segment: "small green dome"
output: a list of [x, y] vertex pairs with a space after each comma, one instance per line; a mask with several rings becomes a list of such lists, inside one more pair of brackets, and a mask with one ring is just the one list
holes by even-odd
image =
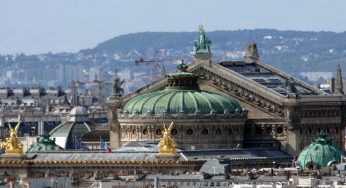
[[317, 165], [318, 168], [325, 167], [327, 167], [328, 163], [331, 162], [335, 161], [336, 162], [340, 162], [341, 157], [343, 153], [338, 147], [332, 144], [332, 140], [327, 138], [325, 134], [321, 133], [318, 138], [314, 139], [313, 142], [309, 145], [300, 153], [297, 161], [298, 161], [303, 169], [307, 168], [308, 165]]
[[191, 73], [187, 72], [187, 66], [183, 63], [177, 67], [178, 71], [172, 74], [166, 76], [168, 80], [168, 85], [166, 89], [160, 91], [148, 93], [135, 97], [127, 102], [123, 108], [123, 112], [127, 112], [131, 114], [136, 113], [144, 114], [148, 113], [161, 114], [165, 113], [172, 114], [186, 113], [187, 114], [194, 114], [197, 112], [204, 114], [209, 114], [212, 112], [220, 114], [231, 113], [242, 110], [238, 102], [232, 97], [206, 91], [200, 90], [197, 83], [198, 77]]

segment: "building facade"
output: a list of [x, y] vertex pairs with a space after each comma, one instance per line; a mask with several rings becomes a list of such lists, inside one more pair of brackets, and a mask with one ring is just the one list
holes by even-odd
[[[295, 156], [316, 137], [321, 131], [333, 138], [334, 144], [343, 149], [345, 135], [344, 131], [346, 123], [346, 97], [343, 93], [341, 85], [335, 87], [339, 88], [337, 93], [329, 94], [291, 76], [260, 61], [256, 44], [252, 42], [248, 44], [243, 61], [227, 61], [217, 62], [213, 61], [210, 49], [210, 42], [202, 29], [195, 45], [196, 50], [194, 62], [188, 67], [187, 71], [199, 77], [198, 85], [201, 90], [231, 97], [246, 111], [246, 116], [241, 117], [239, 122], [233, 122], [236, 118], [227, 119], [223, 125], [221, 116], [215, 115], [202, 121], [195, 117], [187, 117], [183, 111], [173, 119], [165, 116], [153, 111], [147, 111], [135, 110], [131, 113], [126, 111], [126, 107], [135, 99], [162, 91], [171, 85], [169, 76], [164, 79], [156, 81], [126, 96], [108, 101], [110, 105], [109, 119], [111, 134], [111, 146], [116, 147], [133, 140], [145, 140], [158, 141], [160, 131], [154, 126], [163, 122], [174, 121], [177, 129], [176, 139], [182, 143], [198, 147], [203, 146], [199, 144], [203, 139], [203, 129], [208, 139], [213, 138], [212, 142], [226, 137], [230, 140], [223, 140], [221, 145], [216, 144], [210, 147], [217, 148], [228, 148], [237, 146], [250, 147], [276, 147]], [[144, 137], [144, 131], [148, 129], [148, 136]], [[182, 105], [188, 104], [184, 100]], [[192, 132], [187, 130], [192, 128]]]

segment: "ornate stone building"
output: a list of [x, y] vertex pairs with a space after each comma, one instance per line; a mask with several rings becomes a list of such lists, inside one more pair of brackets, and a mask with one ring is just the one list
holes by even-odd
[[[160, 141], [159, 148], [152, 147], [148, 151], [149, 145], [144, 145], [143, 148], [137, 146], [135, 151], [128, 151], [125, 146], [118, 150], [111, 152], [72, 150], [63, 151], [62, 148], [57, 146], [54, 139], [50, 139], [49, 136], [43, 136], [37, 139], [37, 144], [33, 146], [28, 153], [23, 153], [23, 145], [19, 140], [17, 136], [18, 130], [20, 123], [18, 122], [15, 128], [10, 129], [11, 134], [5, 143], [1, 143], [5, 150], [5, 153], [1, 155], [0, 166], [0, 180], [6, 179], [7, 182], [15, 182], [21, 179], [51, 179], [62, 178], [79, 187], [89, 187], [93, 182], [102, 180], [108, 182], [115, 179], [122, 182], [135, 181], [142, 181], [144, 176], [151, 175], [172, 175], [176, 177], [180, 174], [187, 174], [206, 173], [205, 169], [209, 169], [211, 164], [215, 172], [206, 171], [209, 173], [221, 175], [226, 178], [232, 171], [230, 164], [234, 168], [272, 167], [272, 161], [281, 166], [289, 166], [291, 162], [292, 157], [281, 151], [276, 149], [252, 149], [248, 150], [244, 149], [216, 150], [211, 149], [205, 150], [181, 151], [177, 152], [175, 139], [172, 137], [173, 123], [169, 126], [163, 126], [163, 131]], [[141, 185], [146, 186], [151, 184], [151, 182], [146, 181]], [[211, 160], [215, 160], [212, 164], [204, 163]], [[208, 174], [202, 178], [208, 178]]]
[[246, 120], [247, 111], [242, 109], [237, 101], [229, 96], [207, 91], [201, 90], [197, 84], [198, 76], [192, 73], [187, 72], [187, 66], [183, 63], [178, 66], [178, 71], [172, 74], [167, 75], [167, 85], [165, 89], [159, 91], [147, 93], [133, 98], [126, 103], [123, 108], [118, 114], [118, 120], [121, 125], [121, 141], [124, 143], [134, 141], [140, 141], [157, 140], [161, 137], [162, 131], [162, 123], [175, 122], [175, 127], [171, 130], [179, 147], [184, 149], [199, 148], [232, 148], [242, 144], [243, 140], [244, 124]]
[[109, 103], [110, 107], [109, 118], [111, 130], [111, 147], [118, 147], [123, 143], [140, 140], [158, 141], [160, 134], [158, 126], [165, 122], [175, 121], [176, 125], [175, 136], [178, 146], [187, 149], [189, 145], [198, 148], [230, 148], [238, 146], [249, 147], [277, 147], [286, 152], [296, 155], [314, 138], [322, 131], [333, 138], [334, 144], [343, 149], [344, 144], [344, 131], [346, 123], [346, 97], [343, 93], [343, 89], [338, 81], [338, 92], [334, 94], [328, 94], [306, 83], [260, 61], [256, 44], [252, 42], [248, 44], [243, 61], [227, 61], [217, 62], [213, 61], [210, 49], [210, 42], [201, 27], [199, 37], [195, 44], [196, 51], [194, 61], [184, 74], [199, 76], [196, 85], [200, 91], [226, 99], [227, 98], [239, 106], [226, 112], [216, 109], [212, 101], [221, 106], [225, 105], [223, 101], [212, 96], [210, 100], [198, 93], [199, 98], [181, 88], [174, 88], [181, 91], [170, 91], [171, 85], [180, 84], [183, 79], [174, 80], [173, 78], [181, 73], [179, 70], [163, 79], [152, 83], [124, 97], [114, 97]]

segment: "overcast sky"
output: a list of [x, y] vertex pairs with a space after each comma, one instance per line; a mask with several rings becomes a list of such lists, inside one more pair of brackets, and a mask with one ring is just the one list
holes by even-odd
[[80, 49], [91, 48], [103, 41], [122, 34], [149, 31], [196, 31], [199, 24], [203, 24], [206, 31], [221, 30], [230, 30], [264, 28], [272, 28], [282, 30], [334, 31], [341, 32], [346, 31], [346, 0], [224, 0], [103, 0], [0, 0], [0, 54], [12, 54], [22, 52], [27, 54], [53, 52], [75, 52]]

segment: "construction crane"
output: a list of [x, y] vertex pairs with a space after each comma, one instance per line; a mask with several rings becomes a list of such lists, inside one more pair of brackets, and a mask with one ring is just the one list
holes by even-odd
[[154, 58], [153, 60], [145, 60], [142, 58], [138, 60], [135, 60], [135, 65], [137, 65], [137, 66], [141, 64], [147, 65], [151, 65], [151, 82], [153, 82], [159, 79], [161, 77], [157, 74], [159, 74], [158, 69], [161, 68], [159, 58], [159, 51], [155, 49]]
[[[75, 105], [78, 105], [77, 98], [77, 87], [82, 85], [89, 84], [97, 84], [98, 88], [97, 90], [97, 94], [100, 106], [102, 109], [104, 106], [105, 101], [104, 98], [104, 94], [103, 89], [104, 91], [104, 86], [109, 84], [113, 84], [113, 81], [107, 81], [100, 79], [98, 74], [95, 74], [95, 76], [94, 80], [88, 80], [84, 81], [78, 80], [72, 80], [71, 83], [72, 90], [73, 102], [71, 102]], [[100, 78], [102, 75], [102, 70], [100, 70]]]

